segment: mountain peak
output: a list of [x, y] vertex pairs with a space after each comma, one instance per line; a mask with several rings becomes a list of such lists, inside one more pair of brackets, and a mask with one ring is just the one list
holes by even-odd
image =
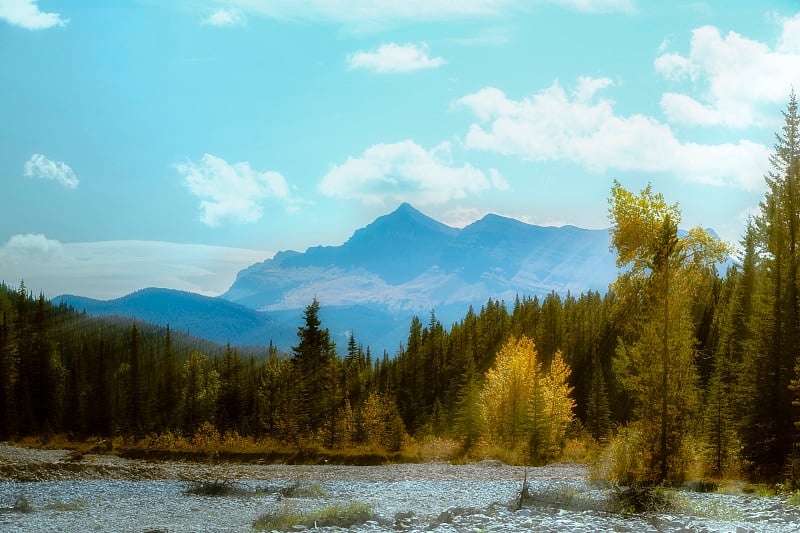
[[402, 202], [394, 212], [395, 213], [417, 213], [422, 214], [408, 202]]
[[403, 202], [393, 212], [379, 217], [370, 224], [354, 233], [353, 238], [362, 237], [366, 234], [380, 234], [384, 236], [403, 236], [417, 238], [421, 232], [429, 232], [451, 236], [455, 236], [459, 231], [424, 214], [407, 202]]
[[403, 202], [392, 212], [382, 217], [380, 217], [375, 221], [388, 218], [391, 219], [396, 219], [400, 218], [426, 222], [431, 221], [436, 222], [435, 220], [427, 216], [407, 202]]

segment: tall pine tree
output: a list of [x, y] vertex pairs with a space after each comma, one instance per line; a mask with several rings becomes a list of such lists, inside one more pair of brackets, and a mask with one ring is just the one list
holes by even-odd
[[798, 414], [792, 404], [792, 392], [789, 387], [795, 376], [795, 368], [800, 342], [800, 280], [798, 276], [800, 245], [800, 123], [795, 94], [792, 92], [784, 117], [782, 132], [776, 134], [776, 145], [770, 159], [771, 171], [765, 176], [767, 191], [760, 205], [761, 211], [756, 220], [760, 266], [759, 271], [762, 277], [756, 314], [757, 342], [748, 356], [746, 371], [751, 379], [744, 392], [746, 409], [743, 427], [743, 454], [759, 477], [774, 478], [779, 476], [792, 449], [795, 433], [793, 423]]

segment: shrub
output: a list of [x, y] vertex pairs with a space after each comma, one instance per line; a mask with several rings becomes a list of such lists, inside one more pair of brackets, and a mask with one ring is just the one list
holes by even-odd
[[654, 487], [651, 485], [639, 483], [635, 483], [628, 487], [616, 489], [610, 501], [610, 510], [614, 512], [631, 513], [648, 513], [669, 512], [676, 509], [676, 505], [673, 498], [669, 495], [660, 487]]
[[84, 510], [88, 506], [88, 502], [84, 499], [78, 499], [70, 502], [65, 502], [58, 500], [54, 502], [49, 503], [44, 506], [44, 510], [59, 511], [63, 512], [72, 511], [77, 511]]
[[25, 496], [18, 496], [15, 500], [13, 506], [6, 508], [0, 508], [0, 514], [11, 513], [16, 513], [27, 514], [35, 512], [36, 509], [33, 506], [27, 499]]
[[620, 430], [601, 451], [597, 460], [590, 468], [590, 473], [593, 479], [623, 485], [629, 485], [639, 480], [644, 479], [647, 471], [641, 451], [642, 444], [639, 432], [636, 428], [629, 426]]
[[253, 522], [253, 528], [260, 530], [289, 530], [296, 526], [304, 526], [308, 528], [333, 527], [346, 528], [362, 524], [372, 519], [373, 515], [371, 508], [367, 505], [359, 502], [350, 502], [346, 504], [330, 506], [304, 514], [297, 513], [287, 508], [274, 512], [264, 514]]
[[701, 516], [716, 520], [729, 521], [735, 521], [742, 520], [744, 516], [744, 512], [740, 509], [726, 504], [718, 500], [713, 500], [709, 501], [695, 502], [690, 506], [693, 512]]
[[242, 495], [248, 492], [240, 488], [228, 481], [216, 481], [198, 481], [192, 482], [188, 488], [184, 492], [184, 494], [191, 495], [216, 497], [223, 496]]
[[286, 498], [325, 498], [329, 496], [329, 494], [321, 485], [317, 484], [302, 485], [296, 482], [295, 484], [279, 489], [279, 493]]
[[795, 490], [788, 495], [786, 499], [787, 504], [795, 506], [800, 506], [800, 491]]
[[192, 443], [195, 448], [206, 451], [218, 451], [221, 445], [222, 438], [219, 432], [214, 425], [207, 421], [205, 421], [198, 427], [193, 436]]

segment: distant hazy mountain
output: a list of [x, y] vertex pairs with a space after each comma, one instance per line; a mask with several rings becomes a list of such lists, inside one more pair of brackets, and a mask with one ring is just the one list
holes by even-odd
[[55, 304], [64, 303], [94, 316], [111, 315], [132, 317], [147, 323], [170, 327], [175, 330], [223, 344], [229, 341], [236, 345], [264, 346], [272, 339], [276, 344], [287, 345], [295, 340], [296, 327], [291, 327], [270, 316], [226, 300], [171, 289], [147, 288], [117, 299], [105, 301], [71, 295], [62, 295], [53, 300]]
[[229, 340], [236, 345], [264, 345], [270, 340], [285, 350], [297, 342], [296, 334], [305, 307], [316, 297], [321, 305], [320, 318], [342, 350], [351, 331], [361, 344], [370, 346], [377, 357], [386, 349], [392, 356], [407, 337], [411, 318], [416, 314], [426, 323], [432, 309], [446, 327], [464, 316], [470, 304], [477, 310], [489, 299], [502, 299], [511, 304], [517, 295], [546, 295], [552, 291], [577, 294], [589, 290], [604, 292], [616, 277], [615, 256], [609, 251], [610, 237], [607, 230], [587, 230], [571, 226], [541, 227], [491, 214], [460, 230], [436, 221], [406, 204], [357, 231], [341, 246], [313, 247], [303, 252], [285, 251], [240, 272], [230, 289], [218, 299], [168, 289], [147, 289], [107, 302], [65, 295], [57, 299], [94, 315], [114, 314], [129, 316], [224, 343]]
[[383, 308], [392, 313], [422, 313], [457, 306], [464, 314], [469, 304], [479, 306], [490, 298], [513, 300], [516, 295], [537, 294], [544, 295], [552, 291], [578, 293], [591, 289], [604, 292], [616, 276], [614, 255], [609, 251], [610, 239], [608, 230], [589, 230], [572, 227], [540, 227], [491, 214], [462, 229], [446, 226], [424, 215], [408, 204], [403, 204], [395, 211], [359, 230], [341, 246], [309, 248], [305, 253], [288, 251], [241, 271], [233, 285], [222, 297], [262, 311], [304, 308], [316, 295], [322, 306], [368, 305]]
[[[71, 295], [61, 295], [52, 300], [55, 305], [62, 303], [93, 316], [121, 316], [164, 327], [169, 326], [173, 331], [185, 333], [224, 345], [228, 342], [235, 346], [266, 346], [271, 340], [277, 347], [289, 351], [297, 342], [297, 328], [302, 325], [304, 308], [270, 312], [260, 312], [220, 298], [208, 297], [187, 292], [160, 288], [147, 288], [120, 298], [106, 301]], [[403, 337], [407, 336], [410, 317], [400, 316], [367, 306], [349, 306], [345, 307], [324, 307], [319, 314], [324, 326], [330, 330], [339, 347], [343, 349], [354, 326], [358, 324], [357, 338], [364, 347], [369, 346], [381, 356], [384, 348], [394, 355]]]

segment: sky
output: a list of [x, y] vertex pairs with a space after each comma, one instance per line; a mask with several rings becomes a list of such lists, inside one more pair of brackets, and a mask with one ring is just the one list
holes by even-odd
[[800, 87], [800, 5], [797, 1], [495, 0], [187, 0], [178, 2], [147, 0], [0, 0], [0, 279], [50, 297], [65, 293], [109, 299], [152, 285], [217, 295], [229, 288], [239, 270], [283, 250], [342, 244], [354, 231], [405, 202], [451, 226], [462, 227], [490, 212], [536, 224], [608, 228], [608, 199], [614, 179], [635, 192], [650, 184], [683, 211], [682, 227], [712, 227], [724, 240], [736, 244], [764, 194], [764, 178], [791, 91]]

